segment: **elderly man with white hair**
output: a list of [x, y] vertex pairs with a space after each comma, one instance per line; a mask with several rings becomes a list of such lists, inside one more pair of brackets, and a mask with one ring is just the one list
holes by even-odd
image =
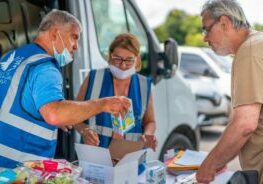
[[215, 174], [237, 155], [239, 155], [241, 167], [245, 170], [257, 170], [259, 174], [260, 179], [259, 183], [263, 183], [263, 112], [262, 108], [263, 98], [263, 37], [263, 33], [251, 29], [249, 24], [241, 7], [236, 0], [210, 0], [205, 3], [201, 12], [204, 36], [204, 41], [206, 41], [217, 54], [224, 55], [232, 54], [235, 55], [232, 67], [231, 90], [231, 95], [233, 110], [232, 120], [229, 123], [215, 148], [210, 153], [202, 164], [197, 173], [197, 181], [200, 183], [208, 183], [213, 180]]
[[112, 97], [80, 102], [67, 100], [64, 99], [63, 90], [63, 82], [60, 68], [73, 61], [73, 53], [77, 50], [79, 37], [81, 32], [81, 26], [78, 20], [72, 15], [65, 11], [53, 10], [44, 17], [39, 27], [37, 36], [33, 43], [25, 45], [21, 47], [11, 51], [1, 58], [0, 63], [0, 77], [1, 75], [0, 89], [1, 93], [0, 98], [0, 167], [15, 168], [19, 162], [27, 160], [40, 160], [54, 157], [57, 139], [57, 127], [67, 126], [79, 123], [101, 112], [108, 112], [114, 114], [124, 114], [130, 106], [128, 99], [121, 97]]

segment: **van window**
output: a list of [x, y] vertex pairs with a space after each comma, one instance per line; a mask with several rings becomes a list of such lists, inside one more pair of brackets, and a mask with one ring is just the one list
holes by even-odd
[[7, 2], [3, 1], [5, 2], [0, 2], [1, 11], [0, 12], [0, 22], [1, 24], [6, 23], [10, 23], [11, 21], [9, 9]]
[[91, 0], [94, 18], [97, 37], [100, 52], [105, 59], [107, 59], [108, 49], [110, 44], [116, 36], [120, 34], [125, 32], [129, 32], [137, 36], [141, 44], [141, 52], [142, 66], [142, 70], [148, 68], [148, 42], [146, 34], [141, 23], [132, 6], [128, 2], [120, 0], [102, 0], [104, 1]]
[[180, 70], [186, 74], [192, 74], [200, 76], [205, 76], [210, 75], [214, 76], [216, 75], [209, 65], [204, 61], [204, 59], [199, 56], [194, 54], [190, 54], [182, 53], [181, 58], [180, 66]]
[[[130, 4], [126, 3], [127, 13], [128, 20], [129, 30], [132, 34], [136, 35], [139, 40], [141, 45], [140, 46], [141, 61], [142, 65], [141, 72], [139, 73], [146, 74], [147, 69], [149, 61], [149, 49], [148, 40], [146, 35], [145, 30], [134, 10], [131, 6]], [[126, 1], [125, 1], [123, 2], [128, 2]]]
[[128, 32], [127, 25], [126, 27], [125, 13], [123, 5], [121, 0], [104, 0], [102, 1], [92, 0], [92, 6], [94, 17], [96, 31], [98, 43], [100, 51], [105, 59], [107, 58], [108, 49], [110, 44], [115, 37], [120, 33], [124, 32]]

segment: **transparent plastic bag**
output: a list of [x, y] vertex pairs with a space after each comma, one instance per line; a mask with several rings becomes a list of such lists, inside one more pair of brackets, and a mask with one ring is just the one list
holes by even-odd
[[123, 136], [123, 135], [135, 126], [135, 120], [133, 110], [132, 102], [129, 98], [131, 105], [128, 111], [124, 117], [123, 118], [119, 115], [118, 117], [112, 115], [111, 117], [112, 121], [113, 131], [114, 132], [118, 134]]

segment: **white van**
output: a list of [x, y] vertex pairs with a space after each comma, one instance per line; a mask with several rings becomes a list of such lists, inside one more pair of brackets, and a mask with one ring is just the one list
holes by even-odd
[[180, 61], [179, 70], [182, 74], [184, 78], [190, 85], [193, 92], [196, 96], [197, 105], [198, 113], [198, 120], [201, 125], [224, 124], [228, 122], [231, 110], [230, 93], [230, 76], [232, 60], [231, 56], [220, 56], [215, 54], [211, 49], [207, 48], [194, 47], [180, 46], [178, 49], [179, 57]]
[[[172, 77], [172, 66], [177, 63], [177, 48], [175, 42], [171, 41], [167, 41], [165, 53], [161, 52], [159, 47], [159, 43], [154, 33], [148, 26], [144, 18], [136, 5], [135, 1], [129, 0], [0, 0], [0, 49], [1, 55], [13, 48], [17, 47], [32, 41], [36, 34], [38, 25], [41, 19], [46, 12], [53, 8], [62, 9], [66, 10], [77, 16], [83, 26], [83, 32], [80, 39], [78, 51], [74, 57], [74, 62], [62, 69], [65, 83], [65, 94], [68, 99], [74, 99], [85, 76], [90, 69], [105, 67], [107, 66], [106, 58], [109, 45], [116, 35], [125, 32], [130, 32], [136, 35], [139, 39], [141, 43], [141, 49], [142, 67], [141, 74], [153, 78], [152, 90], [154, 102], [154, 109], [157, 122], [157, 136], [159, 143], [156, 151], [151, 158], [158, 158], [162, 159], [163, 155], [167, 149], [174, 149], [183, 148], [198, 149], [199, 139], [199, 131], [197, 121], [197, 114], [194, 96], [188, 86], [178, 77]], [[73, 130], [69, 135], [60, 131], [57, 153], [57, 157], [62, 157], [71, 160], [75, 160], [74, 147], [73, 145], [75, 134]]]

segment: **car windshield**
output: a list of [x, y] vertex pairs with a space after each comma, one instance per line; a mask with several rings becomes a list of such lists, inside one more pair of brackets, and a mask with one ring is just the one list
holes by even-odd
[[232, 63], [233, 58], [230, 56], [222, 56], [218, 55], [213, 51], [212, 50], [207, 48], [203, 48], [204, 52], [206, 52], [209, 57], [214, 60], [217, 65], [224, 71], [228, 73], [232, 72], [231, 71]]

